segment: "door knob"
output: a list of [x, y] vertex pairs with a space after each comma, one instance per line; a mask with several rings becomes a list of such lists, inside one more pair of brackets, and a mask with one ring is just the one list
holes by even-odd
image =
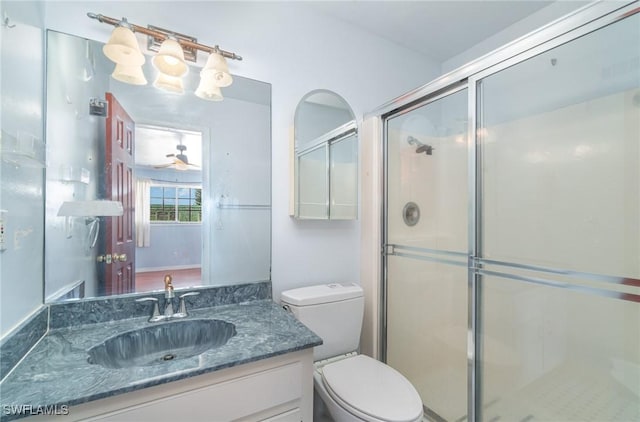
[[126, 254], [106, 254], [104, 255], [98, 255], [97, 258], [97, 262], [109, 264], [113, 262], [124, 262], [128, 259]]
[[107, 264], [111, 264], [112, 260], [112, 258], [111, 254], [105, 254], [103, 255], [98, 255], [97, 258], [97, 262], [101, 263], [103, 262]]

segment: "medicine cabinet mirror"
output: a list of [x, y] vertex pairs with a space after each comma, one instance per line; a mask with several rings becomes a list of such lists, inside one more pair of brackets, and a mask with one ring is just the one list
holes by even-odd
[[304, 96], [297, 106], [294, 121], [295, 158], [294, 209], [295, 217], [299, 219], [315, 219], [348, 220], [357, 219], [358, 181], [358, 148], [357, 125], [353, 111], [346, 101], [336, 93], [326, 90], [315, 90]]

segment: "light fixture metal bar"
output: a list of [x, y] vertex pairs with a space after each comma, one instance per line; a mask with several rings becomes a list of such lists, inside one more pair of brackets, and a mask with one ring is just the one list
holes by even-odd
[[[209, 53], [216, 52], [226, 58], [237, 60], [242, 60], [242, 57], [235, 53], [226, 51], [221, 49], [217, 45], [213, 47], [202, 44], [185, 39], [185, 36], [176, 38], [183, 48], [199, 50]], [[128, 25], [133, 32], [138, 32], [159, 39], [167, 39], [170, 35], [175, 34], [180, 35], [180, 34], [168, 32], [163, 32], [153, 29], [147, 28], [127, 22]], [[100, 22], [116, 26], [120, 25], [123, 20], [117, 19], [100, 14], [97, 14], [89, 12], [87, 16]]]

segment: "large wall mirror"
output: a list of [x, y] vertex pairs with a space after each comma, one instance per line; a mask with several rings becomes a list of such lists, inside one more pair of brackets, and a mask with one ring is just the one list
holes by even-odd
[[357, 218], [358, 164], [358, 149], [357, 126], [354, 114], [348, 103], [336, 93], [326, 90], [315, 90], [304, 96], [296, 108], [294, 123], [295, 153], [295, 217], [299, 219], [319, 219], [348, 220]]
[[[233, 85], [223, 90], [224, 100], [219, 102], [204, 101], [194, 95], [200, 69], [192, 67], [184, 80], [185, 94], [176, 94], [155, 88], [151, 83], [141, 86], [122, 83], [110, 77], [114, 65], [102, 53], [102, 43], [48, 30], [47, 37], [46, 143], [45, 301], [157, 290], [163, 289], [163, 274], [172, 274], [175, 288], [270, 280], [271, 210], [271, 86], [266, 83], [235, 76]], [[119, 188], [128, 195], [122, 217], [93, 216], [91, 211], [66, 217], [61, 210], [62, 204], [84, 206], [95, 200], [113, 199], [108, 192]], [[123, 130], [132, 162], [121, 167], [122, 161], [109, 147], [114, 133]], [[152, 82], [155, 71], [148, 59], [143, 68], [147, 78]], [[120, 251], [119, 238], [129, 244], [129, 249]]]

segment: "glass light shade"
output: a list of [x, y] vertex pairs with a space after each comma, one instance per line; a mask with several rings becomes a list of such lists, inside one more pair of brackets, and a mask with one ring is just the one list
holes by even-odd
[[158, 53], [152, 60], [154, 66], [157, 70], [166, 75], [177, 77], [184, 76], [188, 71], [188, 66], [185, 61], [184, 57], [184, 53], [179, 43], [175, 40], [169, 38], [163, 42]]
[[201, 79], [198, 87], [195, 92], [195, 95], [203, 99], [210, 101], [222, 101], [223, 97], [219, 86], [217, 86], [215, 80], [211, 74], [205, 75], [201, 74]]
[[141, 66], [145, 61], [145, 57], [140, 51], [138, 42], [136, 36], [129, 28], [118, 26], [113, 31], [107, 44], [103, 46], [103, 53], [112, 61], [117, 64], [123, 64], [129, 66]]
[[116, 64], [115, 68], [111, 76], [115, 79], [125, 83], [136, 85], [146, 85], [147, 81], [142, 70], [141, 66], [128, 66], [120, 64]]
[[154, 87], [168, 91], [180, 94], [184, 94], [184, 88], [182, 79], [179, 77], [175, 77], [167, 75], [159, 71], [158, 75], [153, 84]]
[[206, 64], [201, 73], [201, 77], [204, 74], [211, 75], [214, 79], [217, 86], [222, 87], [226, 87], [232, 84], [233, 80], [231, 74], [229, 73], [228, 66], [226, 59], [221, 55], [215, 52], [210, 54]]

